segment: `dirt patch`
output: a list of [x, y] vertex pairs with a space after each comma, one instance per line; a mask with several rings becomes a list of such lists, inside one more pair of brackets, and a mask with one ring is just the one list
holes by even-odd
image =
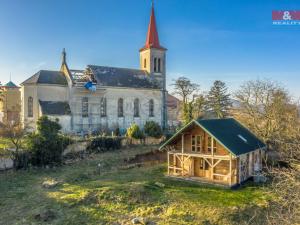
[[167, 159], [167, 154], [165, 151], [155, 150], [150, 151], [152, 152], [148, 152], [143, 154], [139, 154], [135, 155], [135, 157], [129, 159], [125, 159], [124, 161], [129, 164], [135, 164], [151, 162], [165, 162]]

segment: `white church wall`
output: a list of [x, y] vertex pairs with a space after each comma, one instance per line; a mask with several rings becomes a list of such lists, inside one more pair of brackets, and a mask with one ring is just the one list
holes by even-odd
[[39, 100], [46, 101], [68, 101], [69, 99], [69, 88], [65, 86], [43, 85], [38, 85], [37, 88], [37, 93], [39, 97]]
[[[46, 101], [68, 101], [69, 91], [68, 87], [63, 86], [47, 85], [26, 85], [21, 87], [21, 99], [22, 105], [21, 103], [22, 109], [21, 114], [22, 120], [30, 130], [30, 128], [35, 130], [36, 126], [36, 122], [41, 115], [41, 113], [39, 105], [39, 100]], [[33, 117], [28, 117], [28, 100], [29, 96], [33, 98]]]
[[[120, 88], [114, 88], [110, 87], [106, 88], [101, 88], [94, 93], [87, 91], [83, 88], [77, 88], [72, 89], [72, 97], [70, 100], [70, 104], [73, 116], [73, 129], [78, 132], [82, 131], [105, 130], [113, 130], [118, 127], [124, 130], [128, 128], [133, 123], [137, 123], [142, 129], [146, 122], [151, 120], [161, 124], [161, 109], [162, 105], [161, 98], [161, 94], [160, 90], [148, 89]], [[84, 118], [82, 115], [82, 97], [88, 97], [89, 107], [89, 116]], [[100, 117], [100, 100], [102, 97], [106, 97], [107, 107], [106, 105], [107, 111], [106, 117]], [[118, 99], [123, 97], [124, 105], [124, 117], [118, 117]], [[140, 106], [139, 117], [134, 118], [134, 99], [138, 97]], [[154, 99], [154, 117], [149, 117], [149, 100]]]
[[[35, 129], [36, 125], [36, 122], [39, 117], [39, 107], [37, 93], [37, 86], [35, 85], [27, 85], [21, 87], [21, 117], [23, 124], [27, 126], [28, 128]], [[28, 98], [31, 97], [33, 98], [33, 117], [28, 117]]]
[[64, 133], [70, 133], [72, 132], [71, 125], [71, 116], [67, 115], [47, 115], [49, 119], [53, 120], [54, 122], [57, 118], [58, 119], [58, 123], [60, 124], [62, 128], [61, 131]]

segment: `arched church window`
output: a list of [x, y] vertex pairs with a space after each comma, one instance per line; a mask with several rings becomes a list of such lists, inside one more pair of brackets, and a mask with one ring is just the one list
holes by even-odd
[[154, 117], [154, 102], [152, 98], [150, 101], [149, 99], [149, 117]]
[[33, 99], [34, 98], [30, 97], [28, 99], [28, 117], [33, 117]]
[[161, 72], [161, 60], [162, 59], [158, 58], [158, 72]]
[[89, 109], [88, 97], [83, 97], [82, 100], [82, 117], [88, 117], [89, 112], [88, 107]]
[[145, 57], [144, 62], [144, 68], [148, 67], [147, 66], [147, 61]]
[[137, 97], [134, 101], [134, 117], [139, 117], [139, 100]]
[[118, 100], [118, 117], [123, 117], [123, 100], [124, 99], [120, 98]]
[[106, 109], [107, 111], [106, 107], [107, 109], [106, 104], [107, 106], [106, 102], [106, 98], [102, 97], [100, 101], [100, 116], [102, 117], [106, 117]]
[[157, 72], [157, 58], [154, 58], [154, 72]]

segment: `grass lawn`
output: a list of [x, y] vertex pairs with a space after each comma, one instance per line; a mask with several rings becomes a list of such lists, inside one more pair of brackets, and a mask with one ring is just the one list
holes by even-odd
[[[138, 153], [150, 151], [150, 147], [139, 147], [120, 151], [99, 154], [87, 159], [55, 169], [36, 169], [28, 172], [24, 171], [0, 173], [0, 224], [102, 224], [131, 224], [131, 218], [142, 217], [158, 224], [241, 224], [251, 218], [253, 213], [263, 212], [269, 198], [264, 187], [248, 185], [237, 190], [231, 190], [217, 187], [170, 179], [165, 177], [166, 165], [160, 164], [124, 169], [124, 159], [133, 156]], [[37, 214], [50, 209], [54, 214], [54, 218], [46, 222], [36, 218]], [[42, 183], [47, 180], [55, 180], [60, 182], [57, 186], [50, 188], [43, 187]], [[166, 187], [156, 187], [155, 182], [162, 182]], [[97, 168], [98, 163], [102, 164], [100, 174]], [[253, 210], [249, 211], [250, 206]]]

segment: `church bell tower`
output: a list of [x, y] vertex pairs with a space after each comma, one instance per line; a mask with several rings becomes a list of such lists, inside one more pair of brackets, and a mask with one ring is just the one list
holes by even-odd
[[149, 74], [164, 77], [164, 76], [166, 72], [166, 51], [167, 49], [161, 46], [159, 40], [156, 23], [153, 3], [152, 3], [150, 20], [148, 28], [148, 31], [145, 44], [143, 48], [140, 49], [140, 69], [142, 70], [146, 70]]
[[166, 51], [168, 50], [160, 45], [158, 33], [156, 23], [154, 8], [153, 1], [152, 3], [150, 21], [148, 26], [148, 30], [146, 40], [144, 47], [140, 49], [140, 69], [147, 71], [149, 75], [154, 76], [157, 81], [161, 84], [161, 94], [162, 103], [161, 101], [162, 106], [161, 117], [161, 125], [164, 130], [167, 128], [167, 113], [166, 98], [167, 94], [166, 87]]

